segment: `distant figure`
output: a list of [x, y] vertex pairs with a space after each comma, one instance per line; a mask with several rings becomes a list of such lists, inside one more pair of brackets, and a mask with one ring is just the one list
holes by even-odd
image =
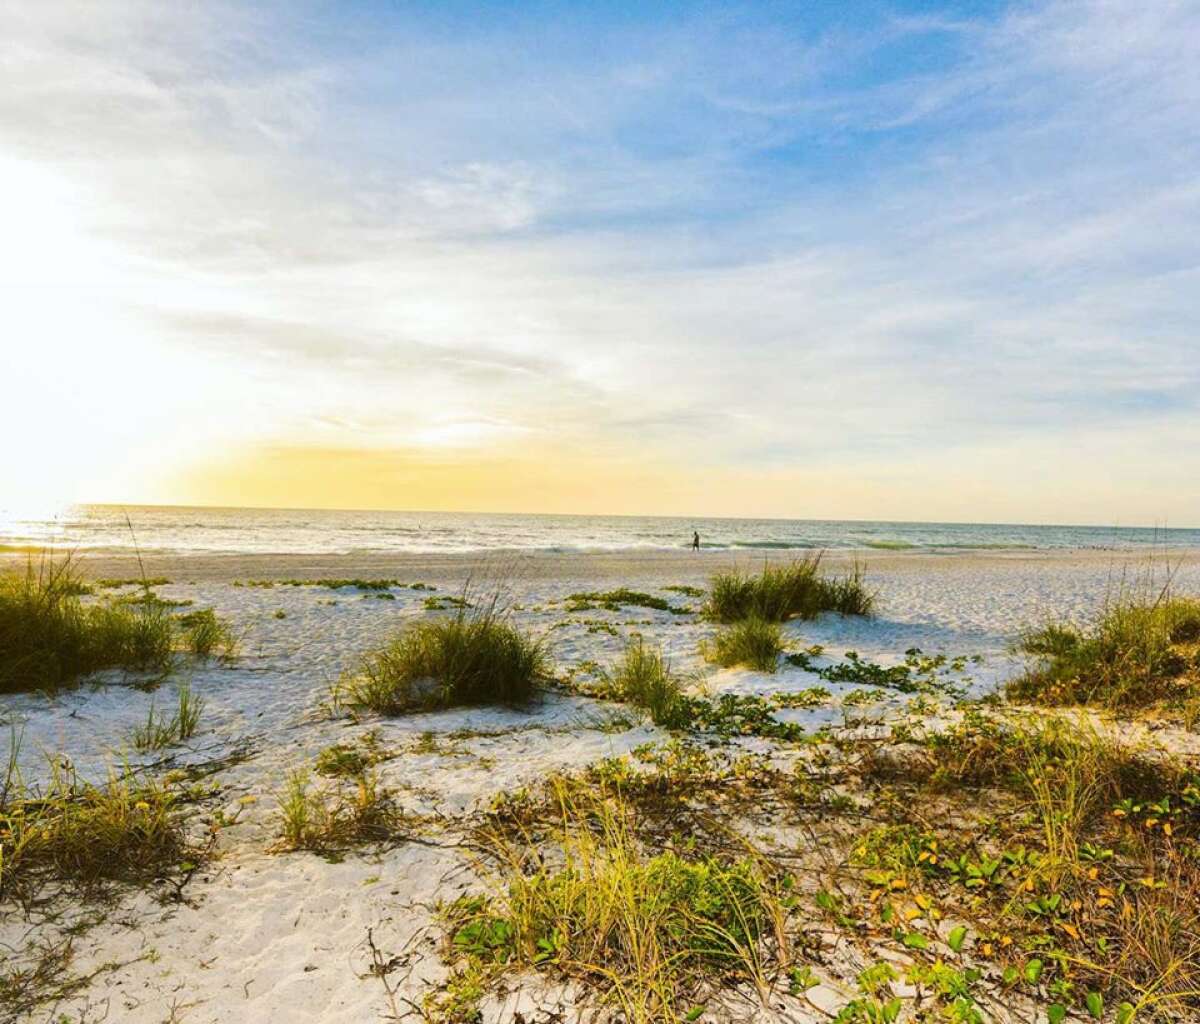
[[692, 550], [698, 551], [700, 548], [700, 537], [697, 530], [693, 532]]

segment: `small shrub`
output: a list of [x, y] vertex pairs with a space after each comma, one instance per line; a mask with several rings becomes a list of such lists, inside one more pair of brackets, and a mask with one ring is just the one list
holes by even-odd
[[494, 602], [477, 609], [459, 608], [453, 616], [409, 625], [383, 646], [363, 656], [358, 665], [341, 680], [336, 690], [338, 699], [345, 704], [389, 715], [460, 704], [521, 703], [529, 699], [539, 681], [547, 674], [548, 660], [543, 643], [514, 628]]
[[724, 667], [744, 665], [759, 671], [775, 673], [778, 663], [778, 659], [784, 648], [783, 633], [778, 623], [752, 616], [720, 630], [711, 641], [703, 645], [703, 654], [710, 661]]
[[810, 619], [823, 612], [834, 611], [849, 615], [870, 615], [875, 595], [866, 588], [864, 570], [857, 564], [847, 577], [829, 577], [820, 572], [820, 553], [781, 566], [765, 565], [761, 573], [755, 577], [736, 571], [717, 574], [711, 579], [705, 612], [711, 619], [727, 623], [750, 617], [779, 622], [795, 617]]

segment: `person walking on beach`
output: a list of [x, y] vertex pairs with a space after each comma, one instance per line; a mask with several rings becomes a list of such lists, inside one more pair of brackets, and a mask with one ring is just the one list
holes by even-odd
[[696, 551], [700, 550], [700, 538], [698, 532], [694, 530], [692, 544], [692, 549]]

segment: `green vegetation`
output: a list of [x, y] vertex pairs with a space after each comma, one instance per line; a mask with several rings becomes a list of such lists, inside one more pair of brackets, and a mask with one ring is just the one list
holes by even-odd
[[[916, 900], [919, 917], [932, 906], [973, 921], [980, 935], [974, 953], [1000, 966], [1005, 987], [1049, 994], [1051, 1020], [1063, 1020], [1071, 1004], [1098, 1020], [1106, 1003], [1117, 1010], [1116, 1020], [1190, 1020], [1200, 1002], [1200, 870], [1194, 850], [1200, 834], [1200, 777], [1185, 767], [1096, 732], [1082, 718], [998, 719], [969, 708], [959, 724], [921, 739], [917, 757], [876, 762], [869, 775], [905, 788], [888, 799], [899, 819], [874, 828], [857, 843], [852, 860], [872, 887], [882, 924], [907, 918], [903, 907]], [[909, 948], [931, 940], [917, 929]], [[962, 951], [965, 929], [949, 936]], [[920, 791], [921, 787], [936, 790], [936, 801]]]
[[628, 643], [621, 659], [604, 679], [612, 696], [647, 710], [656, 724], [676, 727], [680, 721], [682, 690], [680, 681], [659, 649], [649, 647], [640, 637]]
[[189, 683], [179, 685], [176, 711], [169, 717], [158, 712], [152, 703], [145, 723], [132, 731], [131, 742], [136, 750], [143, 752], [161, 749], [191, 738], [196, 733], [204, 706], [204, 700], [193, 695]]
[[107, 604], [83, 605], [79, 599], [78, 579], [70, 559], [55, 563], [46, 558], [36, 568], [31, 560], [24, 572], [0, 573], [0, 692], [58, 686], [102, 669], [119, 668], [134, 671], [166, 672], [171, 666], [173, 635], [171, 620], [162, 607], [151, 604], [136, 607]]
[[345, 675], [336, 688], [337, 699], [346, 705], [391, 715], [460, 704], [521, 703], [529, 699], [539, 681], [547, 675], [548, 660], [543, 641], [536, 640], [512, 626], [495, 602], [473, 609], [461, 608], [451, 617], [420, 621], [408, 626], [381, 647], [364, 655], [355, 668]]
[[568, 595], [566, 599], [566, 611], [573, 612], [592, 610], [598, 607], [611, 611], [619, 611], [626, 607], [641, 607], [670, 612], [674, 614], [689, 614], [691, 609], [673, 606], [665, 599], [645, 592], [635, 591], [623, 587], [614, 590], [606, 591], [579, 592]]
[[631, 807], [613, 796], [583, 797], [562, 791], [562, 819], [553, 840], [561, 856], [547, 858], [535, 847], [494, 836], [491, 852], [499, 868], [495, 895], [463, 898], [446, 910], [450, 952], [460, 964], [443, 1004], [434, 999], [426, 1011], [447, 1020], [448, 1001], [470, 1014], [470, 997], [482, 994], [485, 984], [506, 973], [532, 970], [597, 986], [631, 1024], [654, 1021], [694, 1019], [713, 978], [756, 983], [765, 991], [766, 963], [785, 947], [784, 911], [761, 864], [748, 852], [740, 858], [688, 857], [671, 851], [649, 856], [638, 840]]
[[705, 592], [703, 588], [687, 585], [669, 585], [662, 588], [664, 590], [670, 592], [678, 593], [685, 596], [696, 598], [704, 596]]
[[756, 617], [749, 617], [723, 628], [708, 642], [703, 645], [702, 652], [709, 661], [725, 667], [744, 665], [759, 671], [774, 673], [777, 669], [779, 656], [784, 651], [784, 640], [782, 630], [776, 622]]
[[189, 847], [181, 820], [179, 792], [168, 785], [150, 778], [139, 779], [126, 772], [110, 772], [107, 782], [98, 786], [77, 779], [73, 772], [56, 761], [47, 788], [36, 792], [25, 786], [15, 768], [16, 742], [0, 792], [0, 898], [30, 899], [44, 882], [63, 883], [89, 891], [108, 881], [145, 882], [185, 868], [198, 852]]
[[176, 617], [176, 621], [183, 631], [183, 639], [186, 649], [196, 658], [208, 658], [216, 655], [226, 659], [232, 658], [236, 655], [238, 642], [229, 623], [216, 615], [211, 608], [187, 613]]
[[1108, 603], [1094, 620], [1083, 627], [1056, 621], [1024, 635], [1019, 646], [1035, 660], [1029, 670], [1010, 684], [1007, 692], [1012, 699], [1048, 704], [1100, 704], [1111, 708], [1143, 706], [1191, 694], [1200, 680], [1200, 599], [1175, 597], [1165, 590], [1153, 595], [1122, 594]]
[[159, 586], [170, 585], [172, 581], [165, 577], [150, 577], [148, 578], [102, 578], [94, 581], [95, 586], [102, 589], [118, 589], [129, 586], [136, 586], [147, 589]]
[[464, 597], [445, 595], [436, 597], [428, 596], [422, 602], [423, 608], [428, 611], [438, 611], [454, 609], [465, 609], [471, 607], [471, 603]]
[[813, 673], [829, 682], [857, 684], [874, 688], [882, 688], [908, 694], [941, 693], [951, 696], [962, 696], [970, 679], [965, 674], [968, 663], [977, 663], [982, 659], [962, 656], [951, 658], [941, 654], [929, 656], [916, 647], [906, 650], [903, 662], [888, 667], [864, 660], [856, 651], [846, 651], [844, 661], [825, 666], [816, 666], [812, 659], [824, 654], [824, 648], [815, 646], [805, 650], [787, 655], [786, 660], [789, 664]]
[[718, 574], [711, 579], [705, 613], [714, 620], [727, 623], [750, 617], [779, 622], [795, 617], [810, 619], [823, 612], [834, 611], [849, 615], [870, 615], [875, 595], [866, 588], [864, 570], [857, 564], [846, 577], [829, 577], [820, 571], [822, 556], [817, 554], [779, 566], [765, 565], [760, 575], [752, 576], [735, 571]]
[[273, 848], [276, 852], [302, 850], [332, 853], [358, 843], [386, 839], [400, 820], [385, 791], [381, 789], [377, 775], [371, 769], [352, 773], [321, 789], [314, 789], [308, 769], [296, 769], [289, 774], [283, 793], [279, 797], [279, 840]]
[[138, 595], [86, 604], [79, 600], [80, 584], [70, 558], [55, 563], [47, 557], [37, 566], [31, 561], [23, 572], [0, 573], [0, 692], [61, 686], [98, 671], [109, 669], [165, 674], [173, 668], [175, 650], [180, 646], [195, 657], [207, 657], [216, 652], [232, 657], [236, 645], [229, 626], [209, 609], [172, 618], [168, 610], [185, 602], [163, 601], [147, 589]]

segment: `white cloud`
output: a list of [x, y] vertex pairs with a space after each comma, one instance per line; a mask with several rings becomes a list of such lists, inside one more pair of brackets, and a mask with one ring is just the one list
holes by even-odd
[[[548, 31], [572, 45], [533, 52], [516, 28], [440, 36], [403, 17], [381, 34], [320, 20], [316, 8], [126, 4], [8, 5], [6, 59], [0, 66], [0, 190], [9, 217], [0, 252], [9, 334], [0, 371], [33, 385], [3, 411], [11, 432], [55, 382], [72, 396], [50, 438], [32, 438], [7, 487], [69, 472], [85, 486], [154, 473], [157, 459], [266, 439], [371, 446], [419, 444], [482, 448], [546, 432], [592, 449], [652, 451], [663, 457], [782, 467], [886, 458], [927, 473], [951, 452], [978, 451], [977, 473], [1014, 464], [1001, 452], [1069, 450], [1080, 438], [1126, 437], [1095, 472], [1111, 477], [1197, 408], [1200, 193], [1194, 178], [1200, 140], [1200, 13], [1194, 3], [1023, 5], [995, 21], [896, 19], [867, 30], [804, 38], [730, 13], [570, 40], [570, 25]], [[948, 48], [933, 69], [876, 79], [849, 74], [880, 48], [929, 37]], [[1200, 505], [1200, 483], [1161, 497], [1179, 521]]]

